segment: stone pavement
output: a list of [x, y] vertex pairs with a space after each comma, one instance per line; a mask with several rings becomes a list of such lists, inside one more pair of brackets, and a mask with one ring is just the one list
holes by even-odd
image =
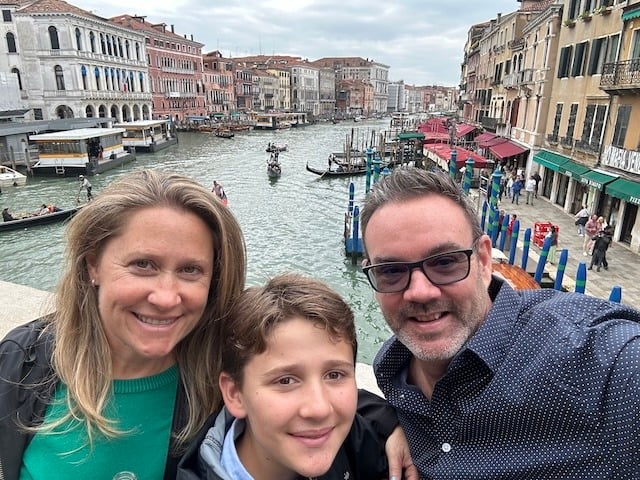
[[[579, 236], [573, 215], [565, 213], [562, 208], [541, 197], [536, 198], [533, 205], [525, 204], [525, 196], [521, 195], [519, 205], [512, 204], [510, 199], [503, 197], [503, 201], [498, 203], [498, 207], [510, 215], [517, 214], [520, 221], [520, 232], [518, 242], [518, 251], [515, 258], [515, 265], [521, 265], [524, 230], [531, 228], [531, 240], [529, 252], [529, 259], [526, 270], [532, 274], [535, 273], [541, 249], [533, 243], [534, 226], [535, 222], [548, 222], [559, 226], [559, 238], [556, 257], [557, 261], [563, 248], [568, 250], [568, 259], [563, 279], [563, 286], [569, 291], [575, 291], [575, 278], [578, 265], [581, 261], [589, 265], [592, 257], [583, 255], [583, 237]], [[640, 309], [640, 284], [638, 273], [640, 262], [640, 255], [634, 253], [623, 244], [614, 241], [607, 252], [609, 270], [587, 271], [586, 294], [608, 299], [612, 289], [616, 285], [622, 287], [622, 303]], [[547, 263], [544, 270], [555, 280], [557, 268]], [[478, 200], [478, 192], [472, 189], [471, 193], [480, 213], [482, 204]]]

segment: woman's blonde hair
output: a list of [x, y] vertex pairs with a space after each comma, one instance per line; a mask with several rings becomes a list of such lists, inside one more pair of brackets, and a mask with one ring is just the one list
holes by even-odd
[[[214, 194], [193, 180], [181, 174], [142, 170], [127, 175], [111, 184], [94, 200], [82, 208], [71, 221], [66, 232], [66, 267], [57, 289], [56, 312], [47, 328], [54, 330], [55, 342], [52, 362], [55, 373], [68, 388], [68, 415], [54, 424], [60, 424], [72, 418], [80, 419], [85, 425], [90, 441], [97, 430], [104, 435], [116, 436], [120, 433], [111, 419], [106, 418], [103, 411], [111, 391], [112, 379], [111, 354], [99, 314], [97, 291], [91, 284], [87, 267], [87, 255], [99, 256], [108, 241], [122, 233], [127, 218], [139, 209], [161, 206], [175, 207], [195, 214], [209, 226], [213, 239], [214, 251], [213, 274], [206, 307], [201, 321], [176, 347], [176, 356], [188, 404], [188, 412], [181, 412], [185, 419], [185, 426], [174, 439], [179, 450], [197, 433], [209, 415], [219, 409], [222, 403], [217, 381], [220, 368], [221, 326], [236, 297], [243, 291], [246, 274], [246, 255], [244, 239], [239, 225], [230, 210], [215, 198]], [[41, 425], [41, 431], [51, 430], [55, 425]]]

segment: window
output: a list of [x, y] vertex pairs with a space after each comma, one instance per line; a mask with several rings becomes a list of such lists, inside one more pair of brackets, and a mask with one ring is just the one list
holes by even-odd
[[79, 28], [77, 28], [75, 29], [76, 47], [77, 51], [81, 51], [82, 49], [82, 42], [81, 33]]
[[573, 46], [562, 47], [560, 54], [560, 58], [558, 70], [557, 78], [564, 78], [569, 76], [569, 68], [571, 64], [572, 55], [573, 51]]
[[99, 36], [100, 40], [101, 48], [101, 52], [102, 54], [106, 54], [106, 45], [105, 41], [104, 36], [101, 32]]
[[566, 135], [565, 140], [566, 138], [566, 143], [573, 142], [573, 138], [575, 127], [577, 113], [578, 109], [578, 104], [576, 103], [571, 104]]
[[17, 53], [16, 43], [14, 34], [12, 32], [8, 32], [6, 35], [7, 48], [9, 53]]
[[89, 36], [90, 40], [90, 48], [92, 53], [94, 53], [96, 52], [95, 35], [93, 32], [90, 32]]
[[579, 12], [580, 4], [580, 0], [570, 0], [569, 7], [567, 11], [567, 19], [574, 19], [578, 16]]
[[556, 110], [555, 114], [553, 130], [552, 135], [552, 139], [557, 142], [560, 125], [561, 117], [562, 117], [563, 105], [562, 103], [558, 103], [556, 106]]
[[579, 143], [579, 147], [592, 151], [598, 151], [600, 147], [600, 143], [607, 109], [606, 105], [589, 104], [586, 110], [585, 117], [581, 139]]
[[618, 108], [618, 114], [615, 127], [612, 141], [612, 145], [620, 148], [624, 148], [624, 143], [626, 134], [628, 127], [631, 110], [631, 105], [620, 105]]
[[588, 42], [583, 42], [576, 45], [576, 49], [571, 72], [571, 77], [584, 76], [586, 54], [588, 47]]
[[6, 22], [11, 22], [12, 20], [12, 15], [10, 10], [2, 10], [3, 21]]
[[85, 66], [83, 64], [81, 67], [81, 75], [82, 79], [83, 89], [86, 90], [88, 89], [87, 78], [87, 70]]
[[65, 88], [65, 87], [63, 71], [62, 67], [60, 65], [56, 65], [54, 69], [57, 90], [61, 91], [66, 89]]
[[607, 37], [593, 39], [592, 47], [587, 70], [587, 75], [601, 74], [602, 72], [606, 52], [607, 44]]
[[95, 67], [94, 70], [94, 74], [96, 82], [96, 88], [97, 90], [101, 90], [100, 73], [100, 71], [98, 67]]
[[56, 27], [52, 26], [51, 25], [48, 29], [50, 39], [51, 49], [54, 50], [59, 50], [60, 48], [58, 33]]
[[17, 77], [19, 88], [22, 92], [23, 89], [20, 72], [17, 68], [12, 68], [11, 73], [15, 74]]
[[34, 115], [34, 120], [43, 120], [43, 110], [40, 108], [35, 108], [33, 109]]
[[607, 47], [607, 52], [606, 56], [605, 63], [611, 63], [616, 62], [619, 42], [620, 38], [620, 34], [616, 34], [609, 37], [609, 41]]

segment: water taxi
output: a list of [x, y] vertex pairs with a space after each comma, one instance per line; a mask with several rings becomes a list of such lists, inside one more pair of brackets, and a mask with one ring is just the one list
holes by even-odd
[[171, 135], [170, 125], [168, 120], [137, 120], [137, 121], [118, 123], [113, 125], [114, 128], [121, 128], [125, 129], [123, 136], [123, 144], [125, 148], [130, 151], [141, 151], [154, 152], [168, 147], [177, 143], [177, 137]]
[[39, 160], [31, 167], [34, 175], [62, 176], [93, 175], [115, 168], [135, 159], [135, 153], [126, 151], [123, 144], [124, 128], [84, 128], [34, 135], [30, 135], [29, 140], [39, 149]]
[[0, 165], [0, 188], [3, 188], [13, 186], [21, 186], [25, 185], [27, 177], [23, 174], [9, 167]]

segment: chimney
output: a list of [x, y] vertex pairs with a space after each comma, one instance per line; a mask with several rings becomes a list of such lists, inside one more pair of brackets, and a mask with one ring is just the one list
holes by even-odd
[[174, 24], [171, 24], [171, 33], [175, 33], [174, 26]]
[[501, 13], [499, 13], [501, 12], [497, 13], [497, 19], [496, 23], [498, 23], [499, 25], [501, 18]]

